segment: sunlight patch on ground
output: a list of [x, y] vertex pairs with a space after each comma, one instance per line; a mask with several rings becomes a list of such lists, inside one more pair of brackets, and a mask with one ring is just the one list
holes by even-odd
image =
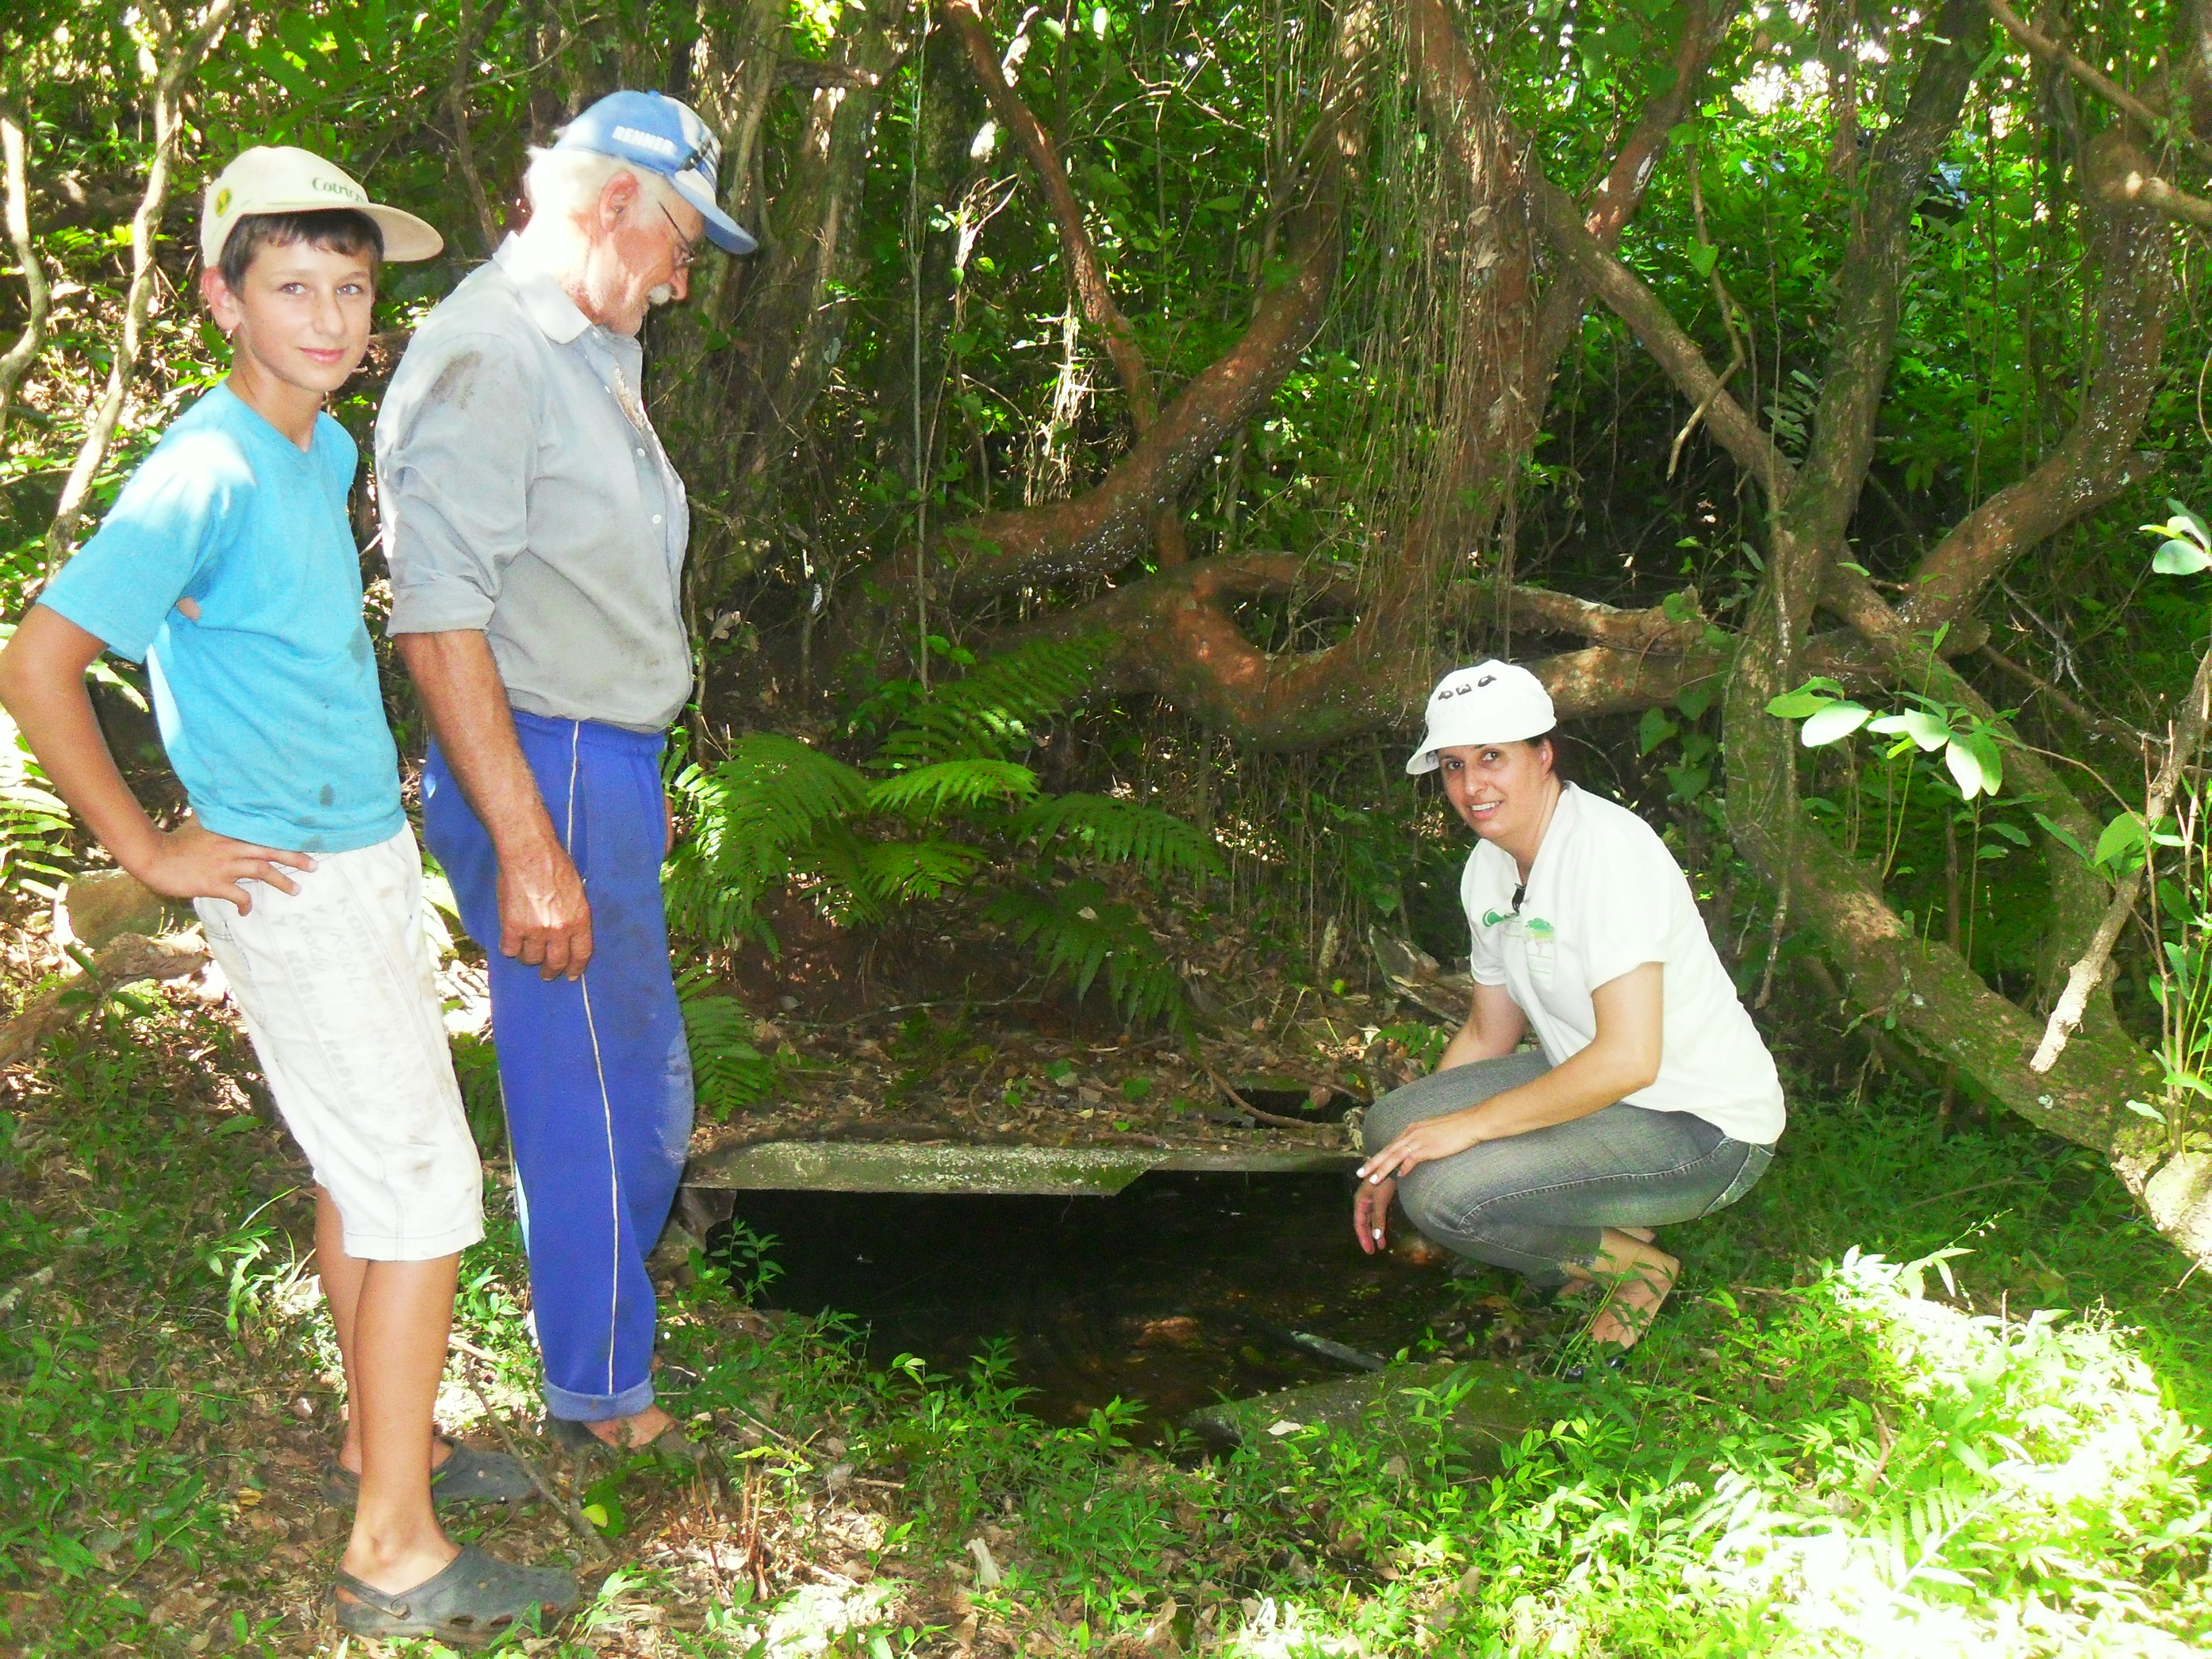
[[[1898, 1264], [1854, 1251], [1819, 1283], [1793, 1293], [1850, 1319], [1890, 1366], [1909, 1411], [1869, 1407], [1880, 1445], [1811, 1447], [1793, 1466], [1710, 1468], [1709, 1481], [1638, 1496], [1641, 1519], [1613, 1529], [1595, 1522], [1565, 1540], [1552, 1586], [1521, 1595], [1498, 1584], [1480, 1620], [1516, 1654], [1585, 1655], [1606, 1652], [1640, 1627], [1623, 1609], [1640, 1596], [1686, 1602], [1705, 1630], [1740, 1629], [1750, 1650], [1790, 1656], [2054, 1656], [2092, 1653], [2166, 1659], [2202, 1650], [2172, 1632], [2203, 1617], [2203, 1588], [2190, 1572], [2212, 1532], [2212, 1510], [2198, 1484], [2207, 1450], [2197, 1431], [2165, 1405], [2154, 1375], [2106, 1320], [2034, 1313], [2023, 1321], [1972, 1314], [1923, 1293], [1923, 1277], [1942, 1262]], [[1245, 1659], [1394, 1653], [1454, 1640], [1432, 1631], [1451, 1621], [1441, 1577], [1422, 1573], [1414, 1631], [1376, 1628], [1384, 1595], [1357, 1610], [1288, 1601], [1246, 1603], [1246, 1621], [1221, 1650]], [[1625, 1495], [1561, 1490], [1555, 1501], [1620, 1512]], [[2166, 1579], [2163, 1595], [2145, 1583], [2144, 1565]]]

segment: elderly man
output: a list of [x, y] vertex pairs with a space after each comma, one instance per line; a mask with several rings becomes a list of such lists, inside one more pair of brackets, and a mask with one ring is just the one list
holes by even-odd
[[424, 825], [472, 935], [489, 946], [493, 1017], [552, 1432], [573, 1448], [646, 1446], [694, 1453], [653, 1396], [654, 1297], [643, 1261], [665, 1222], [687, 1153], [693, 1102], [690, 1066], [668, 959], [659, 875], [669, 832], [659, 766], [665, 729], [690, 698], [693, 662], [679, 597], [688, 525], [685, 494], [641, 405], [640, 329], [650, 306], [684, 297], [698, 238], [740, 254], [757, 245], [715, 203], [719, 143], [692, 110], [658, 94], [623, 91], [591, 106], [528, 166], [529, 221], [419, 327], [378, 418], [375, 453], [394, 601], [389, 627], [418, 685], [433, 738], [422, 781]]

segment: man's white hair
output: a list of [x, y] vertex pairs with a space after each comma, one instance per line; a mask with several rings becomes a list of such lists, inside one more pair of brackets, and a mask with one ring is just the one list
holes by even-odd
[[632, 177], [647, 199], [671, 211], [683, 201], [665, 177], [634, 163], [588, 150], [532, 147], [524, 180], [525, 193], [533, 213], [574, 220], [582, 218], [592, 210], [608, 182], [618, 176]]

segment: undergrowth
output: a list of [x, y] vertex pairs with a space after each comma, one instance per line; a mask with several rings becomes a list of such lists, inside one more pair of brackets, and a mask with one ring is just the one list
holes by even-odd
[[680, 767], [672, 784], [689, 829], [669, 861], [667, 895], [672, 928], [709, 947], [780, 946], [765, 913], [771, 900], [794, 890], [841, 923], [869, 926], [971, 892], [987, 896], [987, 918], [1008, 927], [1047, 975], [1065, 978], [1080, 997], [1102, 978], [1112, 1004], [1128, 1021], [1188, 1025], [1181, 977], [1133, 906], [1115, 901], [1085, 866], [1115, 866], [1152, 885], [1219, 873], [1223, 861], [1209, 837], [1171, 813], [1112, 794], [1047, 792], [1028, 763], [1048, 721], [1081, 702], [1101, 663], [1096, 641], [1027, 644], [925, 692], [903, 679], [882, 685], [848, 725], [849, 760], [787, 735], [762, 732], [737, 737], [717, 763]]
[[[948, 1378], [908, 1360], [876, 1371], [836, 1321], [762, 1321], [742, 1306], [742, 1283], [773, 1271], [773, 1244], [749, 1237], [698, 1271], [665, 1310], [666, 1358], [701, 1374], [680, 1407], [724, 1457], [717, 1483], [685, 1482], [641, 1462], [576, 1492], [615, 1551], [584, 1620], [535, 1651], [575, 1656], [1071, 1652], [1138, 1642], [1236, 1654], [1928, 1655], [2197, 1652], [2212, 1635], [2203, 1431], [2212, 1418], [2212, 1333], [2206, 1297], [2089, 1156], [2003, 1121], [1938, 1136], [1925, 1101], [1805, 1101], [1773, 1171], [1735, 1210], [1669, 1237], [1685, 1253], [1683, 1289], [1627, 1371], [1584, 1389], [1530, 1374], [1535, 1425], [1497, 1462], [1476, 1462], [1440, 1431], [1372, 1442], [1299, 1430], [1227, 1458], [1134, 1448], [1125, 1406], [1060, 1428], [1031, 1415], [1002, 1354]], [[111, 1008], [12, 1080], [0, 1138], [0, 1647], [31, 1654], [336, 1651], [311, 1613], [341, 1542], [301, 1483], [332, 1431], [330, 1338], [295, 1243], [308, 1214], [296, 1164], [251, 1103], [253, 1079], [229, 1023], [182, 996]], [[485, 1401], [527, 1435], [532, 1390], [519, 1243], [503, 1186], [493, 1180], [494, 1233], [466, 1258], [449, 1421], [478, 1434]], [[516, 1553], [580, 1555], [544, 1509], [489, 1524]]]

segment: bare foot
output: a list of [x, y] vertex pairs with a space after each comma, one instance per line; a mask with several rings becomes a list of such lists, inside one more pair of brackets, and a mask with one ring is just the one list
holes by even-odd
[[1634, 1346], [1647, 1331], [1672, 1289], [1680, 1267], [1679, 1261], [1626, 1230], [1607, 1228], [1597, 1261], [1588, 1267], [1569, 1266], [1572, 1279], [1607, 1287], [1606, 1299], [1592, 1319], [1586, 1334], [1593, 1340], [1626, 1349]]
[[1656, 1242], [1656, 1231], [1650, 1227], [1638, 1226], [1620, 1226], [1613, 1230], [1641, 1243], [1650, 1243]]
[[[402, 1594], [428, 1582], [445, 1569], [459, 1553], [459, 1547], [437, 1533], [385, 1553], [374, 1553], [362, 1546], [357, 1531], [341, 1563], [342, 1570], [374, 1589], [393, 1595]], [[340, 1588], [337, 1594], [343, 1599], [352, 1602], [361, 1600]]]
[[617, 1449], [636, 1449], [650, 1444], [673, 1425], [674, 1419], [656, 1404], [633, 1416], [592, 1422], [586, 1425], [599, 1440]]

